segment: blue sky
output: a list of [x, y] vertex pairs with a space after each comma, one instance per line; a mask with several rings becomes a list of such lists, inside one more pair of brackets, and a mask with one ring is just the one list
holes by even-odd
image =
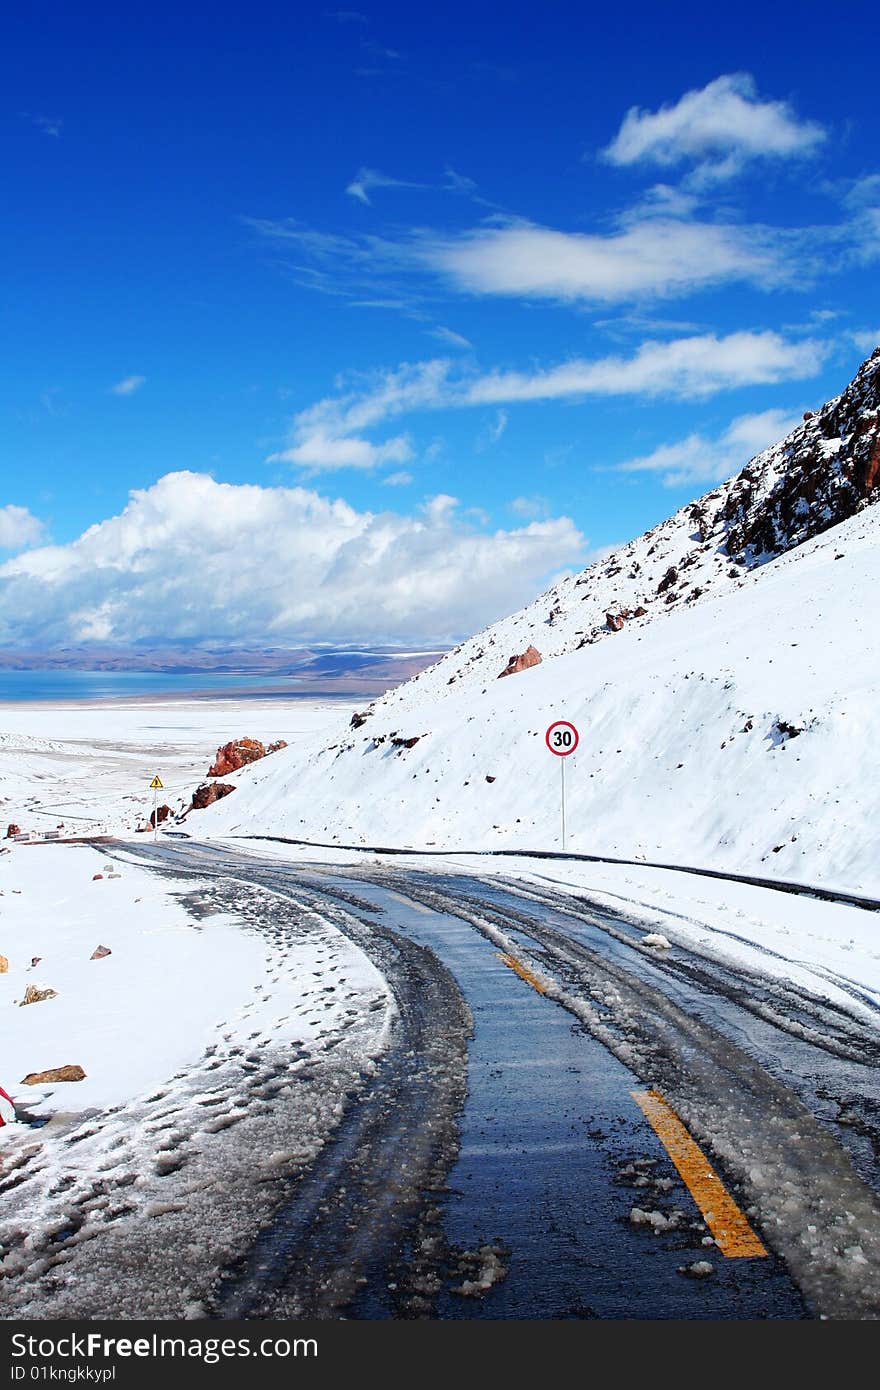
[[[5, 369], [0, 394], [4, 486], [0, 499], [0, 631], [7, 642], [130, 641], [164, 635], [281, 641], [454, 638], [529, 599], [545, 578], [645, 529], [734, 470], [844, 384], [880, 337], [880, 165], [876, 136], [876, 10], [852, 3], [841, 23], [820, 5], [625, 7], [599, 22], [585, 5], [446, 5], [441, 13], [391, 3], [353, 9], [259, 5], [129, 9], [35, 4], [5, 20], [2, 117]], [[193, 568], [200, 549], [230, 562], [207, 579]]]

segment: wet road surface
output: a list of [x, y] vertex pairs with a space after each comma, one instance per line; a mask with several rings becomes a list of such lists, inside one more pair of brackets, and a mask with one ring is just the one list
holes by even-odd
[[[214, 1315], [485, 1318], [800, 1318], [813, 1315], [872, 1316], [876, 1312], [880, 1213], [871, 1189], [878, 1150], [870, 1122], [831, 1135], [841, 1093], [861, 1097], [869, 1121], [876, 1098], [876, 1035], [853, 1017], [832, 1014], [768, 981], [763, 995], [684, 951], [661, 963], [640, 946], [637, 925], [595, 905], [463, 875], [364, 867], [294, 866], [218, 847], [166, 844], [143, 855], [173, 870], [234, 875], [326, 910], [370, 953], [379, 937], [410, 962], [392, 982], [405, 1022], [372, 1090], [344, 1118], [337, 1139], [283, 1206], [246, 1266], [230, 1272]], [[728, 1258], [714, 1245], [703, 1215], [631, 1093], [657, 1085], [674, 1103], [768, 1246], [765, 1257]], [[445, 1020], [467, 1050], [437, 1051], [430, 1034]], [[408, 1034], [406, 1017], [416, 996], [433, 1002]], [[843, 1250], [855, 1251], [856, 1277], [847, 1282]]]

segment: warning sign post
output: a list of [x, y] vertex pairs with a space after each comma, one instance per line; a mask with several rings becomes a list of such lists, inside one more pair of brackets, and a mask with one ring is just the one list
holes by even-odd
[[157, 793], [159, 789], [163, 789], [163, 784], [158, 774], [156, 774], [150, 784], [150, 788], [154, 791], [153, 804], [153, 819], [154, 843], [157, 839], [158, 822], [157, 805]]

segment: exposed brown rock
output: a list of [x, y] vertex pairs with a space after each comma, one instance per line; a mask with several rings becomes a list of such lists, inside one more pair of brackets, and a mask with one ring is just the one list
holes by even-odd
[[623, 614], [615, 614], [608, 612], [605, 616], [606, 625], [610, 631], [619, 632], [624, 626], [625, 620]]
[[171, 807], [166, 804], [157, 807], [156, 812], [151, 812], [149, 823], [150, 827], [154, 829], [157, 824], [163, 824], [173, 813]]
[[670, 566], [657, 586], [657, 593], [660, 594], [665, 592], [671, 588], [678, 580], [678, 571], [676, 567]]
[[198, 787], [194, 793], [190, 809], [203, 809], [208, 807], [229, 794], [235, 791], [235, 786], [227, 783], [213, 782], [215, 783], [205, 783]]
[[507, 667], [499, 674], [499, 678], [515, 674], [541, 663], [542, 657], [540, 653], [533, 645], [529, 646], [523, 654], [515, 654], [510, 657]]
[[31, 960], [31, 968], [35, 968], [40, 962], [42, 958], [37, 956], [33, 956]]
[[112, 954], [111, 949], [99, 944], [89, 959], [94, 960], [103, 958]]
[[7, 828], [6, 837], [8, 839], [12, 838], [21, 833], [21, 827], [15, 823], [10, 823]]
[[283, 749], [289, 745], [285, 739], [279, 739], [266, 747], [266, 754], [267, 756]]
[[21, 1081], [20, 1085], [35, 1085], [59, 1082], [72, 1082], [86, 1079], [86, 1074], [81, 1066], [74, 1064], [27, 1074]]
[[102, 873], [95, 873], [92, 877], [92, 881], [102, 880], [104, 876]]
[[211, 777], [225, 776], [264, 757], [267, 750], [261, 741], [247, 737], [231, 741], [217, 749], [216, 758], [207, 775]]
[[362, 712], [356, 712], [353, 714], [350, 722], [350, 726], [355, 729], [362, 727], [366, 721], [371, 715], [373, 711]]
[[57, 996], [57, 991], [51, 988], [41, 989], [33, 985], [29, 985], [26, 990], [24, 997], [20, 1002], [20, 1006], [28, 1005], [36, 1002], [40, 1002]]
[[633, 611], [632, 616], [637, 618], [642, 617], [647, 615], [647, 610], [644, 606], [640, 605]]
[[410, 749], [416, 745], [419, 741], [421, 736], [413, 736], [409, 737], [392, 737], [391, 742], [394, 746]]
[[8, 959], [4, 956], [0, 954], [0, 973], [7, 973], [9, 968], [9, 964]]

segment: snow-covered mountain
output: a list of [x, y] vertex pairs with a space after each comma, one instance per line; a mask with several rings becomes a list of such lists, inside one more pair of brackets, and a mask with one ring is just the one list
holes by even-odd
[[[569, 849], [737, 868], [864, 887], [880, 885], [880, 753], [872, 732], [879, 682], [870, 600], [880, 577], [880, 437], [880, 348], [845, 391], [776, 445], [749, 462], [740, 474], [613, 554], [551, 588], [530, 606], [470, 639], [339, 729], [337, 738], [305, 741], [238, 775], [238, 791], [204, 814], [205, 833], [275, 833], [325, 841], [469, 848], [555, 848], [559, 838], [559, 765], [544, 745], [543, 730], [556, 717], [574, 721], [582, 741], [567, 765]], [[542, 661], [499, 680], [512, 657], [533, 647]]]

